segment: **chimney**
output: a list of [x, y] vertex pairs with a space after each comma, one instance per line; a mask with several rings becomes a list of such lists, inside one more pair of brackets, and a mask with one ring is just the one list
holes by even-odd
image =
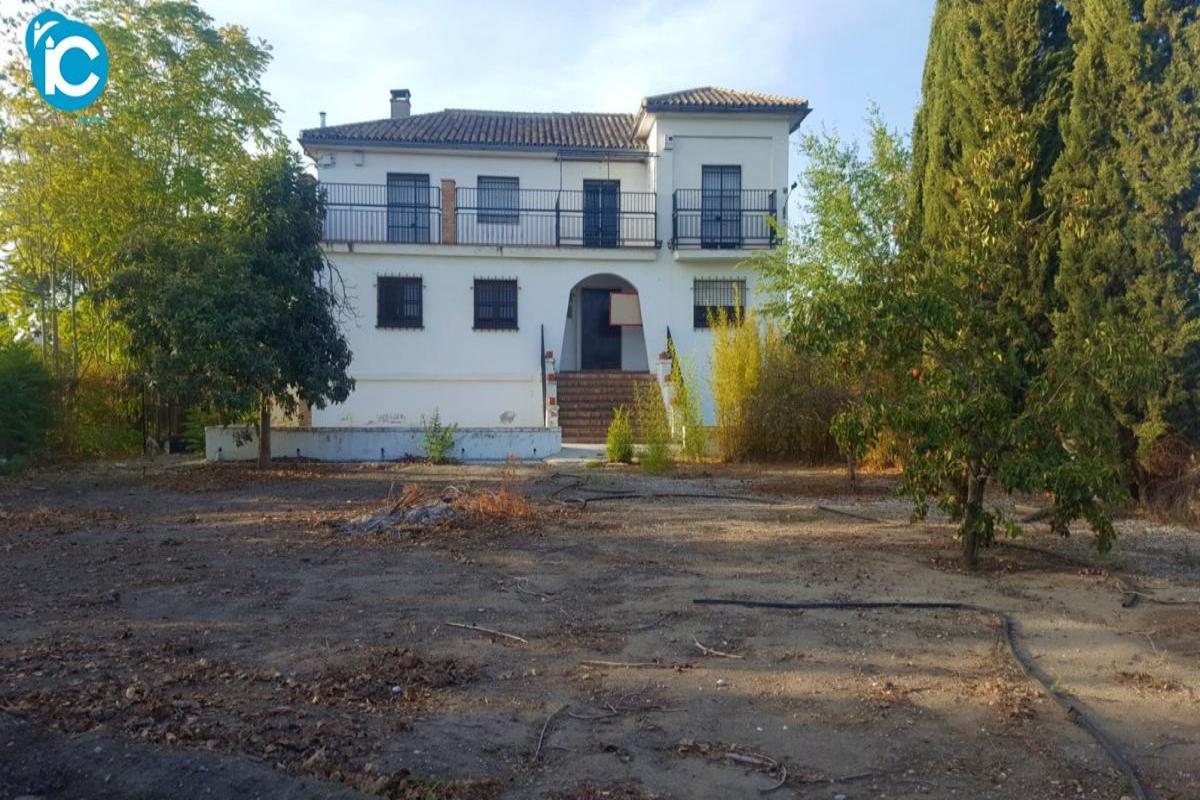
[[319, 112], [320, 124], [320, 128], [326, 128], [326, 112], [324, 111]]
[[391, 118], [396, 119], [409, 117], [411, 110], [411, 92], [407, 89], [393, 89], [391, 92]]

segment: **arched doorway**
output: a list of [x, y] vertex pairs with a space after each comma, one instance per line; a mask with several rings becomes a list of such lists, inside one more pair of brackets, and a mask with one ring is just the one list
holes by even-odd
[[641, 319], [640, 301], [636, 288], [628, 281], [613, 274], [596, 274], [579, 281], [569, 293], [559, 369], [563, 372], [616, 371], [645, 373], [649, 371], [649, 362]]

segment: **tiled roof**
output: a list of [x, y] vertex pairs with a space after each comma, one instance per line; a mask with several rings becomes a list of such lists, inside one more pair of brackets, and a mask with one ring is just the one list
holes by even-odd
[[301, 132], [300, 142], [304, 145], [326, 142], [348, 144], [400, 144], [414, 146], [509, 150], [513, 149], [646, 152], [646, 144], [636, 133], [641, 118], [647, 111], [788, 113], [792, 115], [791, 130], [795, 130], [809, 110], [804, 99], [709, 87], [702, 87], [644, 98], [639, 115], [607, 113], [551, 113], [450, 109], [438, 112], [308, 129]]
[[647, 97], [642, 102], [642, 108], [646, 111], [731, 111], [806, 112], [808, 108], [807, 101], [801, 98], [773, 95], [756, 92], [734, 90], [717, 87], [700, 87]]
[[645, 143], [634, 140], [634, 116], [627, 114], [593, 113], [539, 113], [449, 109], [438, 112], [303, 130], [300, 141], [305, 144], [327, 141], [373, 143], [399, 143], [432, 146], [478, 147], [502, 149], [646, 150]]

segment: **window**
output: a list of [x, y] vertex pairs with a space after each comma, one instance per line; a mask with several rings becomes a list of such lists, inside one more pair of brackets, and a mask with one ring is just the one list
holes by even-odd
[[428, 175], [389, 173], [387, 177], [386, 198], [386, 241], [398, 243], [429, 243], [431, 239], [430, 212], [431, 208], [431, 189]]
[[380, 276], [377, 280], [377, 328], [419, 329], [423, 327], [423, 289], [421, 277], [404, 277]]
[[715, 249], [734, 249], [742, 247], [741, 170], [740, 165], [703, 165], [702, 169], [701, 210], [701, 247]]
[[746, 294], [746, 281], [742, 279], [696, 279], [693, 286], [694, 328], [709, 328], [709, 315], [717, 316], [723, 311], [729, 320], [739, 322], [744, 314]]
[[500, 177], [478, 176], [477, 183], [478, 222], [483, 223], [519, 223], [519, 179], [515, 177]]
[[518, 326], [517, 305], [518, 284], [516, 280], [506, 279], [476, 279], [474, 283], [474, 328], [478, 330], [516, 330]]

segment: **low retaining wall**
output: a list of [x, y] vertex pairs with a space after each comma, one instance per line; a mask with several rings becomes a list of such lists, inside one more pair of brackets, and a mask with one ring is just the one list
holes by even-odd
[[[275, 458], [306, 458], [327, 461], [385, 461], [424, 456], [424, 429], [403, 427], [299, 428], [273, 428], [271, 432], [272, 454]], [[561, 449], [561, 432], [559, 428], [498, 428], [466, 428], [456, 431], [454, 445], [446, 456], [463, 461], [503, 461], [511, 456], [522, 460], [539, 459], [557, 454]], [[257, 457], [257, 438], [254, 430], [241, 427], [206, 427], [206, 458], [211, 461], [251, 461]]]

